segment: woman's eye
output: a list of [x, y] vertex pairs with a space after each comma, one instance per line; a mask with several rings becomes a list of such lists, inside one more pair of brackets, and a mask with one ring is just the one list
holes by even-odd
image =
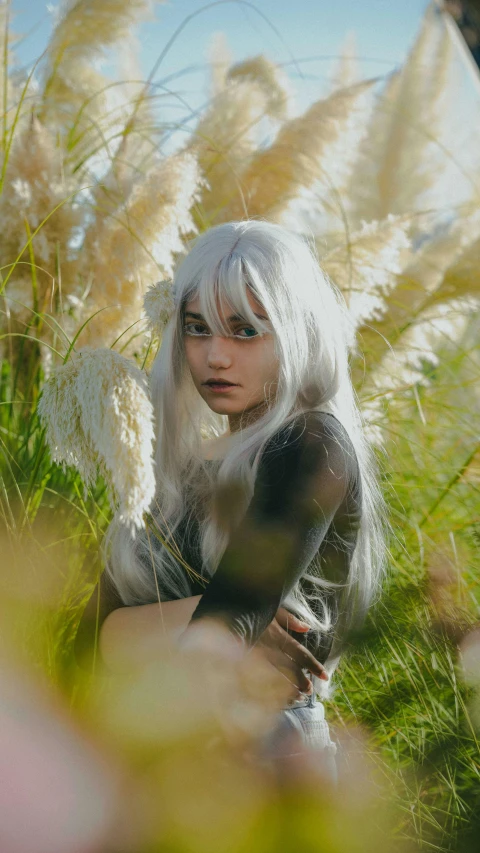
[[[183, 329], [184, 333], [191, 336], [209, 336], [210, 334], [208, 327], [201, 323], [197, 322], [189, 322], [184, 324]], [[254, 327], [248, 326], [240, 327], [233, 333], [233, 337], [244, 339], [249, 339], [258, 336], [258, 332]]]
[[[257, 336], [258, 334], [257, 330], [253, 327], [248, 326], [244, 326], [235, 333], [235, 337], [236, 336], [244, 338], [251, 338]], [[240, 335], [239, 332], [245, 332], [248, 334], [244, 335]]]
[[186, 334], [194, 336], [207, 335], [209, 334], [207, 327], [199, 323], [188, 323], [184, 325], [184, 331]]

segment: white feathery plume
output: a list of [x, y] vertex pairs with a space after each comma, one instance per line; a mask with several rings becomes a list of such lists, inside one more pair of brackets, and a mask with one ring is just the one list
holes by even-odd
[[173, 155], [160, 162], [135, 186], [123, 208], [116, 216], [97, 221], [87, 232], [81, 256], [84, 279], [92, 281], [91, 291], [85, 303], [83, 316], [87, 317], [104, 307], [109, 307], [87, 324], [81, 339], [90, 345], [111, 343], [133, 322], [141, 318], [143, 297], [148, 283], [156, 280], [160, 270], [166, 277], [172, 275], [175, 256], [184, 250], [183, 236], [197, 231], [190, 210], [198, 197], [203, 181], [197, 161], [192, 153], [183, 151]]
[[[477, 210], [469, 216], [451, 218], [446, 222], [436, 222], [428, 218], [419, 239], [415, 241], [419, 245], [405, 271], [403, 286], [404, 294], [396, 293], [396, 305], [392, 307], [397, 317], [401, 317], [402, 321], [414, 314], [418, 306], [422, 306], [427, 300], [434, 299], [437, 294], [441, 294], [444, 279], [450, 269], [454, 269], [472, 244], [480, 237], [480, 214]], [[449, 296], [456, 296], [454, 292]]]
[[[92, 191], [93, 205], [97, 219], [102, 219], [108, 214], [114, 214], [128, 197], [138, 179], [139, 174], [144, 174], [156, 160], [160, 137], [165, 133], [155, 113], [152, 91], [142, 80], [142, 71], [139, 57], [141, 53], [138, 36], [132, 31], [118, 46], [116, 69], [120, 84], [110, 88], [106, 92], [109, 133], [97, 156], [89, 157], [86, 163], [86, 175], [87, 183], [97, 182]], [[97, 162], [102, 168], [102, 175], [98, 178]], [[109, 159], [109, 166], [105, 169], [106, 154]], [[120, 140], [115, 149], [112, 140]], [[89, 180], [92, 174], [94, 181]]]
[[433, 367], [440, 363], [439, 353], [453, 352], [457, 349], [470, 352], [472, 381], [466, 389], [460, 385], [453, 387], [450, 392], [451, 404], [457, 404], [459, 409], [469, 409], [474, 413], [480, 406], [480, 395], [475, 393], [479, 366], [474, 361], [476, 353], [474, 342], [479, 325], [480, 313], [480, 299], [470, 296], [431, 306], [407, 329], [374, 369], [369, 372], [368, 378], [362, 387], [361, 408], [367, 434], [374, 443], [383, 447], [385, 443], [385, 424], [392, 418], [386, 414], [385, 402], [406, 391], [412, 386], [422, 385], [427, 386], [431, 383], [424, 369], [426, 365]]
[[400, 70], [390, 74], [380, 91], [374, 93], [371, 113], [365, 127], [365, 132], [355, 153], [350, 174], [346, 182], [344, 196], [350, 227], [356, 231], [363, 221], [376, 221], [386, 218], [380, 213], [379, 188], [380, 172], [390, 132], [392, 117], [399, 95], [402, 79]]
[[225, 218], [232, 219], [245, 217], [245, 204], [250, 216], [264, 216], [277, 221], [284, 216], [289, 204], [304, 190], [310, 188], [316, 181], [328, 191], [341, 186], [348, 171], [347, 167], [354, 143], [363, 132], [365, 95], [372, 88], [372, 81], [366, 81], [348, 89], [342, 90], [316, 102], [303, 114], [284, 123], [272, 144], [268, 147], [257, 151], [241, 176], [242, 198], [236, 197], [225, 212]]
[[476, 210], [472, 215], [459, 221], [459, 250], [456, 257], [447, 270], [441, 286], [435, 295], [435, 299], [444, 299], [453, 295], [476, 294], [480, 293], [480, 282], [479, 278], [480, 264], [480, 211]]
[[480, 299], [470, 296], [433, 305], [424, 311], [419, 318], [406, 329], [394, 346], [386, 354], [380, 363], [371, 374], [368, 385], [371, 392], [380, 393], [387, 398], [409, 385], [418, 384], [428, 385], [429, 381], [422, 369], [425, 364], [436, 366], [439, 362], [438, 351], [455, 347], [466, 330], [472, 315], [480, 310]]
[[226, 68], [223, 50], [219, 64], [215, 63], [213, 82], [213, 94], [210, 105], [198, 124], [189, 147], [197, 156], [208, 185], [202, 195], [201, 205], [206, 215], [218, 222], [232, 217], [224, 212], [224, 208], [235, 198], [240, 198], [241, 218], [246, 214], [241, 201], [240, 175], [258, 148], [260, 124], [265, 116], [277, 122], [288, 114], [290, 101], [288, 80], [281, 69], [263, 56], [255, 57]]
[[110, 80], [94, 67], [106, 54], [107, 50], [128, 37], [129, 31], [142, 19], [150, 19], [153, 14], [153, 0], [63, 0], [55, 16], [55, 25], [48, 47], [41, 94], [42, 108], [40, 115], [43, 122], [57, 129], [71, 129], [72, 117], [76, 117], [76, 139], [89, 135], [90, 148], [92, 144], [91, 131], [102, 142], [102, 135], [96, 132], [96, 124], [102, 121], [107, 102], [103, 90]]
[[265, 114], [273, 119], [282, 120], [287, 117], [291, 104], [291, 91], [288, 79], [280, 67], [261, 54], [231, 66], [227, 74], [227, 81], [241, 80], [246, 82], [250, 81], [260, 87], [264, 94], [265, 102]]
[[[284, 225], [296, 231], [327, 235], [345, 227], [346, 215], [349, 205], [349, 183], [362, 141], [366, 135], [373, 106], [374, 80], [357, 83], [335, 91], [324, 101], [325, 105], [338, 103], [346, 107], [346, 98], [350, 97], [350, 108], [336, 118], [326, 115], [326, 123], [318, 129], [318, 137], [312, 139], [311, 155], [314, 168], [309, 178], [299, 185], [279, 217], [276, 212], [272, 213]], [[300, 147], [300, 161], [309, 154], [309, 145], [302, 146], [302, 142], [299, 138], [297, 143]], [[310, 136], [310, 128], [305, 124], [305, 142]], [[315, 153], [315, 142], [323, 144], [319, 153]], [[330, 130], [335, 130], [335, 122], [337, 132], [332, 134]], [[354, 227], [358, 229], [360, 225], [356, 223]]]
[[221, 31], [215, 31], [211, 37], [207, 50], [207, 57], [210, 71], [209, 75], [210, 91], [210, 96], [213, 100], [225, 87], [229, 67], [233, 64], [233, 55], [231, 50], [225, 33]]
[[[32, 241], [36, 273], [39, 310], [47, 310], [52, 293], [58, 259], [62, 267], [68, 253], [67, 248], [73, 229], [82, 222], [82, 210], [71, 202], [61, 203], [79, 187], [77, 181], [62, 161], [61, 153], [51, 134], [32, 113], [22, 128], [16, 131], [7, 166], [5, 183], [0, 198], [0, 228], [2, 235], [0, 246], [0, 265], [10, 271], [7, 265], [13, 262], [27, 243], [28, 237], [25, 223], [26, 219], [31, 234], [46, 220]], [[32, 275], [29, 252], [25, 250], [7, 285], [5, 294], [11, 298], [10, 311], [24, 320], [31, 321], [30, 309], [33, 305]], [[22, 303], [28, 308], [23, 308], [12, 300]]]
[[422, 237], [416, 239], [408, 263], [397, 278], [395, 285], [386, 296], [386, 308], [375, 326], [365, 325], [361, 329], [362, 347], [367, 354], [368, 369], [374, 371], [386, 354], [390, 344], [395, 348], [403, 329], [407, 328], [417, 317], [420, 321], [424, 311], [433, 303], [476, 292], [476, 278], [472, 278], [469, 283], [470, 289], [460, 287], [456, 290], [447, 285], [449, 270], [454, 269], [459, 259], [472, 241], [479, 239], [480, 233], [480, 214], [476, 212], [468, 217], [455, 219], [442, 224], [436, 223], [427, 216]]
[[174, 309], [174, 303], [172, 279], [160, 281], [149, 287], [144, 297], [144, 310], [150, 327], [156, 336], [160, 336], [163, 328], [168, 321], [170, 316]]
[[441, 136], [441, 130], [449, 109], [445, 102], [454, 95], [452, 82], [455, 59], [451, 40], [436, 4], [430, 4], [426, 12], [419, 35], [402, 69], [390, 78], [383, 93], [380, 97], [366, 136], [360, 148], [359, 157], [352, 174], [349, 192], [349, 216], [355, 228], [361, 220], [383, 219], [390, 213], [401, 215], [428, 207], [427, 194], [435, 185], [448, 157], [437, 142]]
[[349, 31], [346, 36], [343, 44], [340, 56], [329, 77], [330, 88], [332, 92], [355, 85], [360, 79], [360, 73], [356, 47], [356, 39], [354, 31]]
[[[87, 182], [96, 184], [91, 191], [92, 203], [96, 223], [101, 222], [107, 216], [114, 216], [128, 198], [138, 180], [139, 173], [149, 169], [148, 162], [156, 157], [155, 132], [155, 119], [147, 96], [137, 93], [136, 113], [134, 117], [127, 113], [133, 113], [131, 99], [127, 106], [122, 105], [118, 107], [118, 119], [111, 121], [110, 130], [112, 137], [119, 133], [120, 142], [111, 157], [109, 167], [104, 169], [100, 179], [94, 173], [96, 165], [89, 160], [83, 173]], [[102, 148], [98, 155], [103, 165], [105, 161], [105, 150]], [[109, 92], [109, 98], [113, 101], [113, 95]]]
[[67, 363], [55, 369], [44, 386], [38, 407], [39, 416], [46, 430], [46, 438], [55, 462], [76, 467], [86, 485], [94, 485], [99, 470], [110, 486], [112, 504], [119, 503], [119, 518], [133, 529], [143, 526], [143, 513], [147, 511], [155, 494], [155, 481], [153, 460], [154, 420], [146, 375], [129, 360], [113, 349], [85, 349], [75, 352]]
[[126, 38], [132, 26], [136, 24], [141, 17], [151, 17], [153, 10], [152, 0], [62, 0], [55, 14], [55, 28], [49, 44], [49, 56], [52, 62], [65, 54], [74, 61], [86, 60], [91, 61], [101, 55], [105, 48], [111, 46], [122, 38]]
[[410, 241], [407, 235], [410, 223], [406, 217], [388, 216], [384, 221], [364, 223], [359, 231], [351, 235], [347, 241], [328, 251], [321, 259], [322, 267], [342, 291], [346, 299], [354, 328], [358, 329], [361, 324], [368, 320], [380, 318], [386, 309], [386, 299], [389, 293], [396, 285], [397, 277], [403, 270], [409, 257]]

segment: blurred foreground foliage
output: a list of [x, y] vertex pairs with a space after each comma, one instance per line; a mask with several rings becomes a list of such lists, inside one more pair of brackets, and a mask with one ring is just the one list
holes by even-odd
[[[113, 46], [121, 47], [130, 27], [153, 8], [146, 0], [78, 0], [64, 5], [46, 52], [29, 77], [14, 65], [7, 3], [0, 7], [3, 23], [3, 117], [0, 209], [2, 282], [0, 408], [2, 555], [0, 612], [3, 634], [1, 712], [5, 767], [15, 768], [14, 798], [2, 811], [1, 850], [63, 851], [297, 851], [435, 850], [474, 853], [479, 830], [480, 644], [473, 629], [478, 619], [480, 444], [479, 278], [480, 222], [478, 211], [480, 104], [452, 95], [464, 67], [445, 15], [433, 3], [404, 67], [382, 81], [358, 81], [347, 56], [336, 71], [334, 87], [300, 116], [294, 114], [288, 79], [267, 57], [256, 57], [234, 65], [222, 52], [212, 66], [211, 97], [198, 115], [165, 83], [109, 82], [90, 62]], [[266, 676], [259, 659], [242, 668], [229, 650], [207, 671], [194, 653], [178, 658], [169, 651], [157, 664], [127, 678], [80, 672], [73, 658], [73, 642], [80, 615], [101, 572], [100, 542], [111, 516], [105, 483], [86, 489], [77, 474], [51, 463], [36, 411], [41, 386], [51, 370], [84, 344], [111, 346], [147, 367], [157, 344], [145, 330], [140, 297], [154, 279], [169, 276], [188, 239], [213, 224], [246, 215], [266, 217], [314, 235], [324, 267], [345, 293], [353, 320], [352, 371], [372, 438], [377, 442], [394, 533], [387, 587], [350, 656], [342, 661], [327, 714], [340, 745], [341, 788], [335, 793], [309, 760], [293, 761], [279, 779], [255, 762], [257, 741], [275, 710], [276, 692], [257, 688]], [[185, 116], [170, 123], [160, 117], [169, 97], [184, 108]], [[460, 143], [462, 108], [470, 123]]]

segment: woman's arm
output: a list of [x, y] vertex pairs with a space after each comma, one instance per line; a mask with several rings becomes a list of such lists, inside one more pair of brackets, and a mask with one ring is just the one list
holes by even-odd
[[197, 595], [172, 601], [127, 607], [123, 606], [112, 611], [105, 619], [100, 632], [99, 649], [103, 663], [112, 671], [116, 672], [142, 664], [154, 659], [159, 650], [165, 649], [169, 642], [175, 642], [186, 628], [196, 607], [201, 599], [201, 595]]
[[[337, 511], [344, 500], [356, 462], [353, 447], [338, 421], [330, 415], [314, 412], [299, 419], [289, 434], [278, 437], [265, 448], [259, 464], [253, 497], [246, 514], [231, 536], [226, 550], [215, 573], [192, 616], [191, 625], [201, 618], [214, 616], [222, 619], [231, 632], [248, 647], [253, 646], [271, 622], [279, 607], [315, 556]], [[345, 577], [332, 577], [327, 580], [345, 582]], [[188, 643], [189, 627], [182, 642]]]
[[[121, 672], [154, 659], [157, 652], [170, 642], [176, 642], [185, 630], [202, 596], [198, 595], [172, 601], [136, 606], [118, 606], [104, 616], [99, 632], [98, 649], [101, 661], [110, 672]], [[302, 671], [302, 667], [309, 669], [320, 677], [325, 677], [323, 667], [306, 648], [287, 633], [287, 629], [303, 632], [308, 628], [296, 617], [281, 607], [261, 638], [265, 645], [265, 655], [276, 668], [290, 675], [292, 682], [305, 691], [311, 683]], [[105, 598], [105, 581], [97, 587], [86, 607], [87, 617], [94, 618], [100, 603], [100, 612], [104, 615], [108, 608]], [[109, 597], [108, 603], [113, 605], [113, 598]]]
[[200, 599], [199, 595], [179, 600], [128, 607], [123, 602], [106, 572], [104, 570], [82, 614], [75, 640], [74, 651], [78, 665], [87, 671], [91, 671], [95, 655], [100, 656], [101, 661], [111, 670], [119, 670], [147, 660], [158, 649], [161, 644], [176, 639], [186, 627], [192, 614]]

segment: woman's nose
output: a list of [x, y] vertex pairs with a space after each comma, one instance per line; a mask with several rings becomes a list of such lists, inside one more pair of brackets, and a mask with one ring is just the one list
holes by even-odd
[[232, 362], [228, 338], [212, 335], [209, 342], [208, 354], [207, 358], [208, 364], [212, 369], [229, 367]]

